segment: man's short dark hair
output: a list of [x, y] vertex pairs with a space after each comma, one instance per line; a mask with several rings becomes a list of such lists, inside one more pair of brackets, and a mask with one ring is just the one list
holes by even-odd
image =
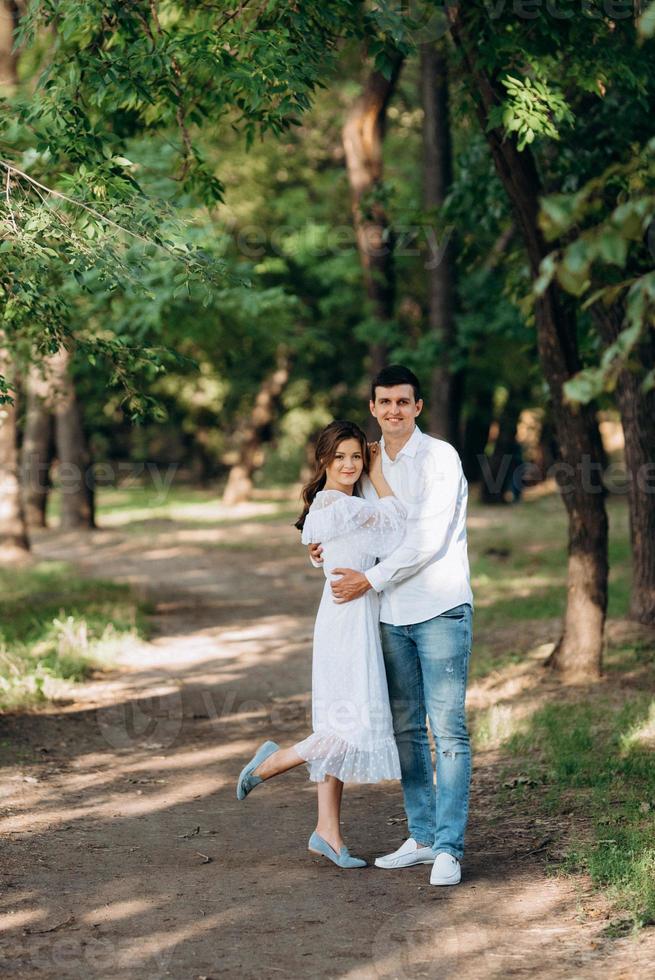
[[390, 365], [385, 367], [374, 377], [371, 387], [371, 401], [375, 402], [377, 386], [390, 387], [402, 384], [407, 384], [412, 386], [415, 400], [418, 401], [421, 397], [420, 388], [420, 384], [415, 374], [407, 368], [401, 365]]

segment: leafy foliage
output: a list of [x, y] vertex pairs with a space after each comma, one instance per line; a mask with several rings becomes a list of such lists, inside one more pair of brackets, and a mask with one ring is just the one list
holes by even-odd
[[[517, 236], [494, 258], [495, 243], [511, 230], [511, 216], [477, 129], [465, 79], [453, 64], [451, 89], [456, 180], [443, 214], [423, 214], [419, 176], [421, 129], [414, 48], [425, 37], [443, 37], [446, 12], [429, 4], [284, 2], [242, 3], [133, 0], [131, 4], [33, 0], [20, 24], [21, 86], [5, 100], [0, 124], [5, 194], [0, 198], [3, 337], [17, 359], [44, 355], [74, 336], [85, 407], [100, 439], [110, 441], [119, 419], [155, 418], [217, 459], [283, 345], [294, 365], [284, 412], [306, 411], [317, 400], [358, 417], [367, 344], [383, 340], [427, 381], [442, 352], [425, 328], [427, 233], [449, 242], [459, 281], [458, 340], [450, 361], [465, 370], [463, 414], [487, 405], [495, 386], [539, 401], [544, 395], [535, 362], [527, 266]], [[553, 279], [577, 297], [589, 371], [570, 385], [569, 396], [585, 400], [609, 384], [648, 322], [651, 289], [643, 236], [649, 227], [651, 178], [647, 156], [653, 67], [652, 45], [639, 40], [633, 20], [606, 18], [601, 3], [587, 3], [581, 16], [555, 18], [543, 7], [518, 20], [507, 4], [493, 9], [481, 2], [467, 6], [468, 28], [475, 32], [477, 58], [497, 84], [496, 121], [523, 147], [532, 146], [547, 190], [542, 222], [556, 249], [544, 265], [539, 289]], [[340, 147], [340, 124], [360, 82], [362, 40], [372, 65], [387, 75], [397, 51], [408, 59], [388, 128], [384, 202], [396, 234], [418, 228], [419, 249], [398, 249], [398, 311], [384, 333], [361, 297], [360, 267], [352, 239], [334, 243], [351, 225]], [[628, 294], [627, 331], [615, 349], [602, 354], [584, 313], [588, 304]], [[642, 38], [648, 37], [648, 10], [639, 22]], [[0, 379], [0, 400], [12, 395]]]
[[[541, 224], [548, 238], [575, 238], [544, 261], [536, 290], [541, 293], [555, 277], [565, 290], [582, 299], [585, 308], [597, 303], [611, 304], [621, 302], [625, 303], [625, 327], [615, 342], [603, 352], [599, 364], [585, 369], [567, 383], [566, 394], [573, 400], [586, 403], [606, 390], [612, 390], [619, 373], [645, 333], [653, 328], [655, 304], [655, 274], [652, 270], [655, 218], [655, 141], [651, 141], [627, 163], [614, 165], [574, 194], [553, 195], [542, 203]], [[651, 370], [644, 379], [645, 389], [655, 385], [655, 373]]]
[[507, 92], [507, 98], [504, 104], [495, 108], [490, 114], [490, 127], [494, 128], [502, 124], [507, 132], [517, 134], [519, 150], [523, 150], [527, 144], [532, 143], [537, 135], [542, 135], [556, 140], [560, 140], [560, 125], [573, 122], [573, 115], [562, 93], [551, 84], [539, 78], [532, 78], [528, 73], [521, 79], [508, 74], [502, 79], [502, 83]]
[[[176, 262], [187, 289], [193, 281], [205, 287], [205, 301], [227, 281], [224, 264], [204, 248], [191, 244], [186, 227], [175, 219], [177, 208], [152, 197], [125, 149], [128, 138], [161, 133], [176, 146], [171, 172], [183, 193], [198, 202], [213, 203], [222, 200], [223, 185], [201, 154], [199, 133], [224, 121], [245, 136], [247, 146], [264, 133], [280, 135], [296, 123], [328, 70], [340, 35], [362, 28], [358, 5], [349, 3], [292, 5], [272, 2], [262, 8], [246, 2], [235, 10], [226, 4], [191, 5], [184, 2], [87, 3], [33, 0], [21, 21], [18, 44], [29, 48], [31, 73], [40, 72], [35, 90], [4, 102], [0, 132], [4, 153], [5, 194], [0, 211], [2, 226], [2, 325], [5, 343], [16, 349], [24, 340], [42, 353], [61, 343], [76, 323], [60, 287], [72, 276], [83, 291], [92, 283], [108, 290], [139, 289], [157, 250]], [[127, 376], [129, 357], [124, 359], [118, 375]], [[48, 323], [45, 346], [40, 333]]]
[[[655, 46], [647, 41], [651, 34], [651, 8], [636, 21], [629, 9], [608, 11], [602, 3], [591, 2], [580, 11], [564, 10], [556, 18], [545, 5], [531, 10], [529, 17], [519, 18], [504, 5], [492, 11], [483, 3], [468, 5], [466, 17], [467, 30], [476, 37], [476, 59], [492, 79], [498, 104], [492, 111], [492, 125], [503, 126], [508, 137], [516, 136], [519, 151], [530, 144], [547, 194], [542, 203], [541, 227], [555, 248], [543, 263], [535, 291], [538, 296], [554, 281], [578, 301], [581, 344], [591, 361], [580, 375], [566, 384], [565, 393], [571, 400], [587, 402], [604, 391], [611, 391], [622, 366], [629, 362], [638, 371], [638, 344], [653, 325], [652, 226], [653, 214], [652, 111]], [[605, 352], [585, 311], [596, 303], [625, 304], [624, 334]], [[647, 387], [655, 380], [650, 374], [646, 379]]]

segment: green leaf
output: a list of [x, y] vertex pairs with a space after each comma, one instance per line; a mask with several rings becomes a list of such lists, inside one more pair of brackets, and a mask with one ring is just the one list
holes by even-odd
[[544, 258], [540, 264], [540, 268], [539, 275], [533, 285], [533, 291], [538, 296], [542, 296], [550, 285], [556, 272], [557, 266], [557, 259], [555, 253], [551, 253]]
[[573, 195], [555, 194], [542, 199], [539, 220], [540, 226], [550, 241], [566, 232], [575, 219], [576, 215], [575, 200]]
[[601, 233], [597, 239], [597, 244], [598, 256], [608, 263], [616, 266], [623, 267], [626, 261], [628, 249], [628, 243], [619, 233], [606, 228]]
[[580, 372], [563, 384], [563, 391], [566, 399], [570, 402], [582, 404], [587, 404], [602, 393], [604, 389], [604, 383], [603, 372], [599, 369], [587, 369]]

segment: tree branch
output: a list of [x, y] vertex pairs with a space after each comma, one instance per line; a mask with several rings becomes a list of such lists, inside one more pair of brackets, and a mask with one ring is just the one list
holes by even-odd
[[[10, 173], [15, 174], [25, 180], [36, 189], [44, 192], [84, 210], [98, 220], [122, 233], [147, 245], [153, 245], [174, 259], [179, 258], [174, 250], [155, 240], [144, 236], [116, 222], [90, 206], [63, 193], [41, 183], [23, 171], [4, 160], [0, 160], [0, 166], [5, 168], [8, 181]], [[18, 232], [10, 205], [9, 208], [15, 231]]]

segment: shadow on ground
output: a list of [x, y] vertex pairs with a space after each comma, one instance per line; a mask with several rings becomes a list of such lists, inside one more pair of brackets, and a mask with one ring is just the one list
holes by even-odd
[[[299, 551], [297, 536], [286, 524], [242, 525], [244, 548], [223, 549], [207, 527], [202, 541], [183, 524], [131, 535], [113, 529], [88, 536], [44, 533], [37, 544], [40, 557], [73, 559], [86, 574], [130, 582], [154, 604], [153, 636], [118, 670], [102, 674], [80, 689], [76, 701], [41, 712], [3, 718], [2, 881], [0, 968], [5, 976], [32, 978], [287, 977], [393, 978], [590, 977], [645, 977], [648, 951], [644, 939], [607, 941], [600, 934], [607, 908], [583, 880], [548, 877], [544, 827], [498, 805], [497, 790], [501, 761], [494, 748], [478, 753], [475, 763], [464, 879], [457, 889], [430, 888], [428, 867], [386, 873], [373, 868], [346, 873], [309, 856], [305, 846], [314, 822], [314, 790], [299, 770], [259, 789], [242, 804], [235, 801], [235, 777], [258, 743], [268, 737], [289, 745], [305, 735], [309, 722], [311, 630], [322, 582]], [[346, 790], [345, 833], [352, 852], [369, 857], [395, 848], [406, 835], [399, 786], [390, 784]], [[514, 697], [532, 697], [530, 684], [515, 689]]]

